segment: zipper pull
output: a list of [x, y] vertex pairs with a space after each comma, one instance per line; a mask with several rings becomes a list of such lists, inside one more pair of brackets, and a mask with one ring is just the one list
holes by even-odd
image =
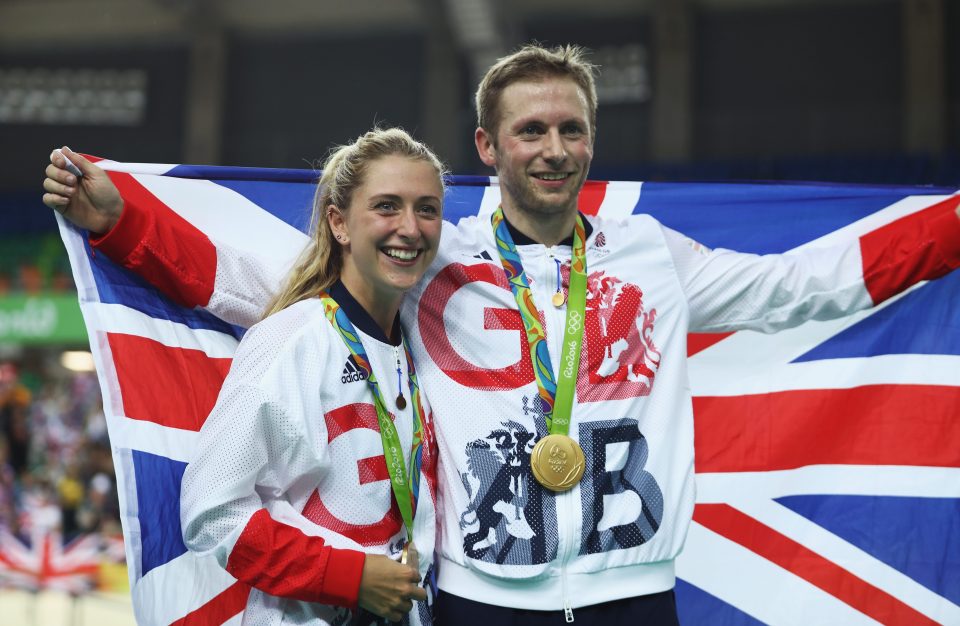
[[566, 567], [564, 564], [561, 568], [561, 591], [564, 614], [566, 623], [572, 623], [574, 619], [573, 611], [570, 605], [567, 588]]

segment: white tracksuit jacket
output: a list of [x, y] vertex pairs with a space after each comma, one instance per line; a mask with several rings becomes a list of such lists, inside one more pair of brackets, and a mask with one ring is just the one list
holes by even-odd
[[[372, 397], [366, 377], [325, 315], [319, 298], [299, 302], [253, 326], [242, 339], [216, 404], [200, 432], [197, 457], [188, 465], [182, 482], [181, 517], [185, 543], [194, 552], [213, 553], [229, 573], [253, 586], [242, 623], [254, 625], [307, 624], [315, 626], [369, 626], [370, 620], [360, 620], [355, 607], [364, 552], [398, 557], [407, 535], [400, 512], [393, 499]], [[408, 468], [413, 417], [403, 345], [393, 345], [339, 283], [330, 290], [357, 330], [394, 420]], [[421, 393], [425, 416], [422, 475], [414, 526], [414, 542], [420, 552], [421, 576], [430, 579], [435, 539], [436, 451], [429, 405]], [[404, 623], [427, 626], [432, 623], [426, 604], [418, 602]], [[396, 408], [398, 356], [406, 408]], [[393, 333], [399, 338], [399, 323]]]

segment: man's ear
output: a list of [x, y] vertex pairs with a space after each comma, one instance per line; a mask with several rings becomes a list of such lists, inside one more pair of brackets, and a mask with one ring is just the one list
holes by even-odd
[[493, 138], [484, 128], [478, 127], [475, 132], [475, 144], [480, 158], [483, 163], [490, 167], [496, 168], [496, 151]]

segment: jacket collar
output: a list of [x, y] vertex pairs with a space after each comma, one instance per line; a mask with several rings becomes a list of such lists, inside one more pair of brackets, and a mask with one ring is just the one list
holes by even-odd
[[353, 296], [340, 280], [337, 280], [327, 291], [345, 313], [356, 329], [381, 342], [395, 346], [400, 346], [402, 339], [399, 314], [394, 319], [390, 338], [386, 337], [383, 331], [366, 310]]
[[[540, 243], [517, 230], [504, 215], [504, 220], [513, 241], [516, 246], [525, 245], [536, 244]], [[579, 214], [583, 220], [585, 231], [585, 235], [588, 240], [592, 232], [593, 228], [590, 222], [586, 216], [581, 213]], [[558, 244], [559, 245], [573, 246], [573, 233]]]

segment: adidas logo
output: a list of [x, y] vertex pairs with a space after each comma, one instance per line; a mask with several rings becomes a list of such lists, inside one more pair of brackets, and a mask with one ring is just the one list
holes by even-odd
[[356, 365], [351, 354], [346, 361], [341, 377], [341, 382], [345, 384], [353, 382], [362, 381], [367, 379], [367, 373]]
[[473, 255], [473, 258], [483, 259], [484, 260], [491, 261], [493, 260], [490, 254], [485, 250], [480, 253], [481, 254]]

